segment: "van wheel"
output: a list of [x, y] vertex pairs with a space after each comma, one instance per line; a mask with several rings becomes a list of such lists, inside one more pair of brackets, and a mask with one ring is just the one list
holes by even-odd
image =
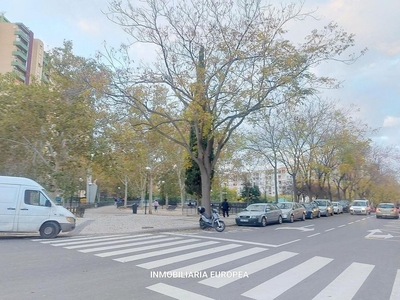
[[60, 231], [59, 226], [56, 224], [52, 222], [48, 222], [48, 223], [43, 224], [41, 228], [40, 229], [40, 236], [45, 239], [51, 239], [56, 237]]

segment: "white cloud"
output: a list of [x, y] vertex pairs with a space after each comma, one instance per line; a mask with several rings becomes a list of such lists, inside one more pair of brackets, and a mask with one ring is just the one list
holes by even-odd
[[400, 126], [400, 117], [396, 117], [389, 116], [385, 117], [383, 124], [384, 127], [391, 127]]

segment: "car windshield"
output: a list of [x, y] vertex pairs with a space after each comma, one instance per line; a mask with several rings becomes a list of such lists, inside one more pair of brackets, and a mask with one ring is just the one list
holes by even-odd
[[352, 206], [366, 206], [366, 202], [360, 201], [354, 201], [352, 204]]
[[281, 209], [291, 209], [293, 205], [291, 204], [293, 203], [278, 203], [277, 206]]
[[326, 206], [327, 204], [327, 202], [325, 201], [317, 201], [319, 200], [315, 201], [315, 203], [319, 206]]
[[302, 203], [302, 205], [306, 208], [310, 208], [313, 206], [309, 203]]
[[332, 202], [333, 206], [338, 206], [338, 203], [334, 202]]
[[260, 205], [252, 204], [254, 205], [250, 205], [244, 210], [249, 211], [265, 211], [265, 205]]

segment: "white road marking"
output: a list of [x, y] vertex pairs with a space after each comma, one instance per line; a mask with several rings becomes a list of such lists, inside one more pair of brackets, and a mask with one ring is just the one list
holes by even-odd
[[[278, 253], [250, 263], [241, 266], [227, 271], [228, 272], [245, 272], [250, 275], [262, 270], [279, 263], [299, 254], [298, 253], [283, 251]], [[239, 277], [220, 277], [218, 278], [208, 278], [201, 281], [199, 283], [215, 288], [219, 288], [231, 283], [239, 279]]]
[[158, 250], [153, 252], [139, 254], [137, 255], [119, 258], [113, 260], [121, 262], [126, 262], [148, 258], [157, 256], [161, 256], [167, 254], [182, 251], [188, 250], [205, 246], [208, 246], [214, 244], [218, 244], [218, 242], [209, 241], [209, 242], [198, 243], [169, 249], [165, 249], [161, 251]]
[[267, 300], [274, 299], [290, 289], [297, 284], [314, 273], [322, 268], [334, 259], [316, 256], [293, 268], [267, 281], [244, 293], [241, 295], [243, 296], [258, 300]]
[[322, 234], [320, 233], [315, 233], [315, 234], [307, 236], [308, 238], [316, 236]]
[[158, 283], [156, 284], [148, 287], [146, 288], [153, 291], [175, 299], [182, 300], [213, 300], [215, 299], [211, 298], [195, 293], [182, 289], [169, 285], [162, 283]]
[[136, 239], [135, 242], [130, 243], [120, 244], [108, 246], [98, 247], [80, 250], [78, 250], [79, 252], [86, 253], [109, 250], [121, 248], [131, 247], [138, 246], [138, 245], [142, 246], [146, 244], [161, 243], [161, 242], [181, 240], [181, 238], [175, 237], [171, 237], [169, 238], [158, 238], [156, 239], [152, 238], [148, 238], [151, 240], [147, 240], [144, 238], [140, 239]]
[[211, 268], [230, 262], [235, 261], [244, 257], [247, 257], [253, 254], [259, 253], [268, 250], [264, 248], [253, 247], [255, 248], [252, 248], [230, 254], [224, 255], [216, 258], [190, 265], [170, 271], [171, 272], [199, 272]]
[[372, 271], [374, 267], [373, 265], [358, 263], [352, 263], [349, 267], [344, 270], [341, 274], [316, 296], [313, 300], [332, 299], [351, 300], [355, 295], [369, 275]]
[[[150, 245], [134, 248], [119, 250], [112, 251], [110, 252], [106, 252], [94, 255], [101, 257], [106, 257], [119, 255], [131, 253], [135, 252], [146, 251], [154, 249], [156, 249], [164, 247], [190, 243], [200, 241], [196, 239], [188, 239], [186, 240], [182, 240], [166, 243], [161, 244], [159, 243], [155, 245]], [[202, 244], [196, 244], [198, 248]], [[163, 250], [163, 251], [167, 251], [168, 249], [167, 250]]]
[[394, 282], [393, 287], [390, 298], [390, 300], [396, 300], [400, 299], [400, 268], [397, 272], [396, 277]]
[[[137, 265], [139, 267], [147, 269], [151, 269], [183, 261], [207, 255], [212, 255], [212, 254], [240, 247], [243, 245], [235, 244], [229, 244], [224, 246], [216, 247], [210, 247], [207, 249], [188, 253], [171, 257], [166, 258], [145, 263]], [[126, 261], [127, 258], [121, 258], [125, 261]], [[128, 260], [129, 262], [129, 257]]]

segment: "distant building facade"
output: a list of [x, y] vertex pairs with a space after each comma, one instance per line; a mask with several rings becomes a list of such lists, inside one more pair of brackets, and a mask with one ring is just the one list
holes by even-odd
[[4, 14], [0, 14], [0, 73], [3, 74], [13, 72], [17, 75], [18, 80], [23, 83], [28, 84], [32, 83], [34, 79], [41, 80], [43, 76], [43, 69], [45, 58], [44, 46], [42, 41], [34, 38], [34, 33], [22, 23], [12, 23], [5, 18]]
[[[240, 195], [246, 181], [252, 185], [258, 186], [261, 193], [262, 197], [267, 196], [275, 196], [275, 184], [274, 173], [272, 169], [265, 169], [261, 170], [257, 170], [249, 172], [235, 173], [229, 175], [229, 178], [226, 183], [226, 187], [232, 190], [236, 190], [237, 194]], [[280, 195], [291, 194], [293, 191], [292, 177], [287, 171], [285, 167], [281, 167], [277, 169], [277, 194]]]

